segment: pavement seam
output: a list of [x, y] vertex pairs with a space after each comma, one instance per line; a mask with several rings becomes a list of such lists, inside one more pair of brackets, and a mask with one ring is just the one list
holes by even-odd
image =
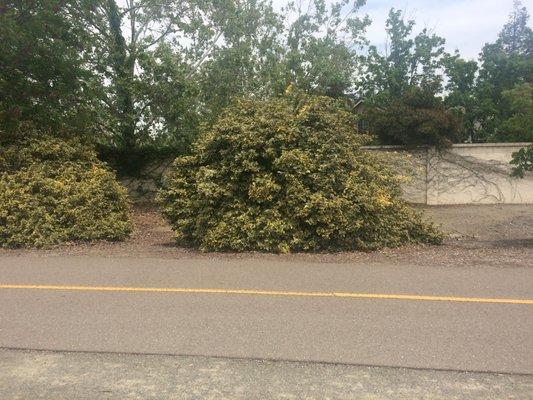
[[521, 372], [515, 372], [488, 370], [472, 370], [464, 369], [442, 368], [417, 367], [396, 365], [380, 364], [371, 364], [314, 360], [305, 360], [278, 358], [246, 357], [219, 355], [213, 355], [163, 352], [159, 353], [155, 352], [134, 352], [95, 350], [52, 349], [0, 346], [0, 351], [40, 352], [75, 354], [87, 354], [141, 356], [189, 357], [206, 358], [241, 361], [260, 361], [278, 363], [291, 363], [314, 364], [331, 365], [348, 366], [368, 368], [379, 368], [402, 369], [418, 371], [430, 371], [483, 374], [491, 374], [533, 377], [533, 373]]

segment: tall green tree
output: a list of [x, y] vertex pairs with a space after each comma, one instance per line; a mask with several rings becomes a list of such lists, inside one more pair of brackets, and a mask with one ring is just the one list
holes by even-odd
[[93, 12], [91, 0], [37, 0], [33, 1], [13, 0], [3, 0], [0, 4], [0, 130], [7, 131], [25, 120], [54, 130], [67, 128], [85, 133], [90, 128], [94, 113], [93, 75], [87, 65], [88, 47], [88, 37], [81, 11], [88, 16]]
[[417, 145], [423, 144], [443, 147], [459, 139], [462, 132], [461, 110], [443, 102], [440, 96], [444, 88], [442, 71], [448, 62], [453, 79], [449, 79], [446, 89], [455, 92], [455, 97], [459, 97], [460, 92], [467, 89], [462, 86], [472, 85], [462, 75], [471, 71], [461, 71], [458, 55], [454, 57], [446, 54], [444, 50], [445, 40], [425, 28], [415, 35], [415, 20], [405, 20], [402, 10], [390, 9], [386, 25], [387, 39], [384, 50], [380, 51], [375, 45], [369, 46], [359, 80], [360, 84], [359, 95], [365, 99], [366, 110], [363, 117], [371, 133], [374, 133], [381, 144]]
[[193, 80], [198, 82], [200, 92], [199, 101], [202, 119], [213, 121], [225, 106], [231, 103], [232, 99], [248, 94], [252, 94], [258, 98], [265, 98], [275, 95], [284, 89], [281, 81], [282, 71], [281, 61], [284, 53], [281, 37], [283, 30], [283, 17], [277, 13], [269, 2], [261, 0], [239, 0], [226, 3], [226, 8], [221, 7], [216, 16], [216, 21], [218, 29], [218, 40], [214, 43], [212, 51], [194, 65]]
[[503, 92], [503, 96], [510, 107], [510, 116], [502, 122], [501, 129], [505, 133], [506, 137], [513, 141], [520, 141], [533, 142], [533, 83], [525, 83], [516, 86], [512, 89]]
[[452, 55], [448, 54], [444, 56], [443, 63], [444, 72], [446, 79], [444, 90], [445, 94], [444, 99], [444, 104], [455, 112], [463, 120], [464, 136], [460, 137], [460, 141], [477, 141], [476, 133], [477, 103], [475, 97], [476, 74], [478, 67], [477, 62], [473, 60], [466, 60], [461, 57], [458, 50]]
[[366, 42], [365, 33], [370, 21], [367, 16], [359, 16], [358, 13], [367, 0], [340, 0], [332, 3], [328, 6], [325, 0], [307, 0], [309, 1], [290, 2], [283, 14], [290, 16], [296, 16], [292, 22], [286, 22], [287, 30], [285, 34], [286, 53], [284, 62], [285, 70], [285, 84], [292, 83], [299, 89], [306, 92], [334, 97], [340, 97], [353, 93], [355, 89], [354, 78], [359, 66], [359, 56], [357, 52]]
[[369, 47], [364, 66], [360, 79], [361, 93], [367, 100], [383, 106], [399, 98], [411, 88], [418, 86], [429, 92], [438, 93], [442, 90], [442, 77], [440, 72], [445, 54], [444, 47], [445, 40], [425, 28], [417, 34], [412, 34], [415, 26], [415, 21], [405, 19], [402, 10], [391, 9], [386, 22], [387, 43], [383, 52], [379, 51], [375, 44]]
[[126, 150], [150, 144], [181, 145], [193, 139], [202, 121], [212, 121], [233, 98], [245, 95], [263, 98], [279, 95], [290, 85], [303, 91], [339, 97], [354, 92], [353, 80], [357, 64], [356, 50], [364, 41], [364, 31], [370, 20], [356, 16], [365, 0], [342, 0], [332, 3], [321, 0], [311, 0], [289, 3], [282, 13], [276, 12], [269, 0], [122, 0], [38, 0], [30, 2], [7, 0], [1, 9], [2, 27], [1, 56], [2, 118], [6, 121], [29, 116], [47, 126], [54, 122], [81, 127], [86, 121], [83, 131], [97, 133], [98, 141]]
[[481, 131], [482, 139], [487, 141], [502, 140], [513, 140], [517, 138], [507, 134], [502, 124], [504, 120], [508, 119], [512, 113], [511, 104], [504, 96], [504, 92], [512, 89], [517, 85], [533, 81], [533, 31], [526, 25], [529, 18], [527, 10], [520, 1], [515, 0], [514, 9], [507, 24], [503, 28], [495, 42], [487, 44], [483, 47], [480, 57], [481, 64], [476, 89], [476, 98], [479, 105], [478, 120], [481, 125]]
[[174, 1], [152, 0], [127, 0], [121, 4], [114, 0], [100, 0], [98, 6], [99, 16], [90, 22], [95, 42], [99, 43], [95, 56], [96, 70], [99, 74], [102, 87], [102, 129], [108, 133], [108, 141], [117, 146], [128, 149], [156, 141], [179, 142], [194, 129], [195, 109], [189, 99], [196, 89], [188, 81], [193, 63], [209, 50], [216, 35], [211, 16], [220, 2], [185, 0]]
[[342, 0], [331, 2], [320, 0], [302, 0], [290, 2], [278, 13], [267, 0], [239, 0], [227, 6], [225, 24], [221, 24], [222, 37], [200, 69], [199, 79], [201, 86], [202, 104], [208, 113], [207, 120], [213, 120], [222, 108], [226, 106], [236, 97], [248, 94], [260, 99], [283, 94], [288, 87], [304, 92], [339, 97], [347, 96], [354, 92], [354, 77], [358, 63], [357, 50], [365, 43], [364, 32], [370, 22], [368, 18], [359, 16], [359, 12], [365, 0]]
[[[169, 2], [153, 0], [129, 0], [119, 3], [114, 0], [37, 0], [33, 1], [7, 0], [0, 4], [0, 124], [4, 130], [20, 121], [29, 120], [46, 129], [67, 128], [98, 136], [98, 140], [128, 148], [147, 142], [164, 132], [172, 132], [177, 125], [190, 123], [189, 115], [176, 116], [178, 108], [189, 110], [189, 105], [183, 99], [188, 94], [185, 76], [187, 63], [180, 61], [198, 51], [211, 35], [200, 32], [206, 26], [199, 23], [203, 13], [198, 4], [190, 2]], [[189, 47], [175, 57], [179, 46], [170, 44], [180, 34], [189, 33]]]

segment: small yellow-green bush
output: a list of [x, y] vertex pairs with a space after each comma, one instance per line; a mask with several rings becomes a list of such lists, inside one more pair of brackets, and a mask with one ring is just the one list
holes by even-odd
[[29, 126], [21, 128], [27, 133], [24, 137], [12, 140], [5, 139], [0, 131], [0, 172], [17, 171], [34, 163], [44, 163], [57, 165], [68, 162], [82, 164], [98, 164], [99, 161], [94, 150], [87, 144], [83, 142], [79, 138], [66, 136], [64, 137], [57, 137], [53, 136], [48, 133], [38, 131]]
[[30, 134], [27, 138], [13, 142], [0, 148], [0, 247], [47, 246], [69, 241], [120, 240], [128, 236], [132, 230], [130, 207], [126, 191], [116, 180], [115, 175], [103, 163], [99, 162], [91, 148], [73, 139], [60, 139], [45, 135], [41, 137]]
[[298, 101], [287, 98], [264, 101], [241, 100], [225, 111], [213, 127], [205, 132], [194, 146], [192, 155], [176, 159], [158, 196], [163, 212], [175, 231], [179, 244], [197, 247], [203, 250], [232, 251], [258, 250], [274, 252], [369, 249], [418, 242], [439, 243], [442, 237], [431, 225], [422, 221], [419, 215], [399, 199], [401, 178], [388, 168], [380, 156], [362, 151], [360, 147], [368, 138], [357, 133], [352, 115], [338, 106], [334, 100], [324, 97], [306, 97]]

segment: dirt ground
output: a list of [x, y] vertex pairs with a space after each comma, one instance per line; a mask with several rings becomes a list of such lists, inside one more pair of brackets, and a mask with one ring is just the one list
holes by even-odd
[[430, 206], [418, 207], [426, 217], [439, 225], [447, 235], [442, 246], [412, 245], [370, 252], [350, 252], [311, 254], [292, 254], [284, 255], [257, 253], [204, 253], [176, 246], [173, 240], [173, 234], [168, 225], [160, 216], [152, 204], [137, 204], [134, 211], [135, 231], [131, 238], [117, 243], [101, 242], [90, 244], [68, 244], [44, 250], [0, 250], [0, 254], [8, 254], [12, 255], [33, 253], [44, 255], [91, 255], [123, 257], [198, 258], [255, 258], [260, 258], [284, 261], [297, 260], [301, 261], [333, 263], [364, 263], [411, 264], [431, 266], [436, 265], [473, 265], [516, 266], [533, 267], [533, 205], [476, 205]]

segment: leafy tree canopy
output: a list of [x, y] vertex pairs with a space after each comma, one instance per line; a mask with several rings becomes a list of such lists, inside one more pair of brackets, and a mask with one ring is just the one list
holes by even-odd
[[83, 9], [88, 16], [91, 12], [91, 2], [87, 0], [75, 0], [64, 2], [53, 0], [20, 1], [15, 0], [6, 0], [0, 4], [0, 130], [15, 129], [18, 122], [31, 120], [37, 124], [56, 128], [60, 126], [74, 126], [85, 132], [90, 126], [94, 94], [91, 90], [92, 76], [87, 64], [87, 45], [89, 37], [85, 29], [85, 22], [80, 14]]
[[406, 19], [400, 10], [391, 9], [386, 23], [387, 43], [384, 50], [368, 43], [364, 33], [371, 21], [360, 12], [366, 0], [301, 0], [289, 2], [279, 11], [267, 0], [37, 0], [33, 1], [7, 0], [0, 5], [0, 126], [4, 133], [21, 122], [29, 120], [54, 132], [72, 131], [82, 133], [105, 146], [112, 146], [127, 154], [135, 149], [163, 147], [184, 150], [194, 141], [202, 124], [212, 124], [234, 98], [246, 96], [256, 99], [266, 99], [282, 95], [289, 86], [310, 94], [342, 98], [364, 98], [367, 106], [385, 108], [416, 88], [443, 98], [445, 107], [462, 114], [466, 133], [454, 140], [518, 140], [516, 133], [508, 133], [510, 119], [515, 113], [507, 92], [532, 80], [532, 32], [527, 23], [529, 15], [519, 1], [515, 1], [514, 12], [494, 43], [486, 44], [480, 56], [480, 64], [444, 52], [444, 39], [427, 29], [416, 31], [415, 21]]
[[381, 52], [374, 46], [369, 47], [368, 56], [364, 57], [364, 69], [361, 79], [361, 95], [380, 106], [385, 106], [392, 101], [401, 97], [407, 91], [414, 87], [420, 87], [424, 90], [435, 94], [440, 92], [442, 87], [442, 78], [438, 71], [443, 65], [445, 40], [426, 29], [413, 36], [414, 20], [405, 20], [401, 10], [391, 9], [386, 23], [387, 41], [385, 51]]
[[526, 83], [516, 86], [512, 89], [503, 92], [503, 98], [508, 105], [510, 112], [510, 116], [502, 122], [501, 129], [501, 136], [505, 135], [505, 139], [512, 141], [519, 141], [533, 142], [533, 83]]
[[418, 145], [423, 144], [444, 147], [451, 145], [462, 133], [462, 121], [455, 111], [447, 108], [441, 99], [428, 90], [421, 89], [416, 87], [406, 91], [401, 98], [392, 100], [389, 105], [383, 108], [379, 107], [370, 108], [366, 116], [372, 129], [379, 139], [379, 143], [395, 145]]
[[477, 141], [475, 128], [477, 119], [476, 111], [478, 110], [477, 103], [474, 92], [476, 81], [476, 74], [478, 67], [476, 61], [462, 59], [458, 51], [453, 55], [445, 55], [443, 62], [444, 71], [446, 78], [444, 102], [445, 106], [452, 110], [457, 114], [461, 116], [464, 125], [463, 130], [464, 135], [458, 136], [455, 138], [462, 141]]
[[512, 103], [505, 98], [504, 93], [520, 84], [533, 82], [533, 31], [528, 27], [527, 23], [529, 16], [526, 8], [522, 6], [520, 1], [515, 0], [514, 9], [509, 21], [503, 28], [496, 42], [485, 45], [480, 56], [481, 65], [475, 91], [478, 104], [477, 116], [481, 129], [480, 136], [485, 140], [491, 141], [498, 140], [507, 140], [513, 136], [508, 136], [502, 123], [512, 115]]

